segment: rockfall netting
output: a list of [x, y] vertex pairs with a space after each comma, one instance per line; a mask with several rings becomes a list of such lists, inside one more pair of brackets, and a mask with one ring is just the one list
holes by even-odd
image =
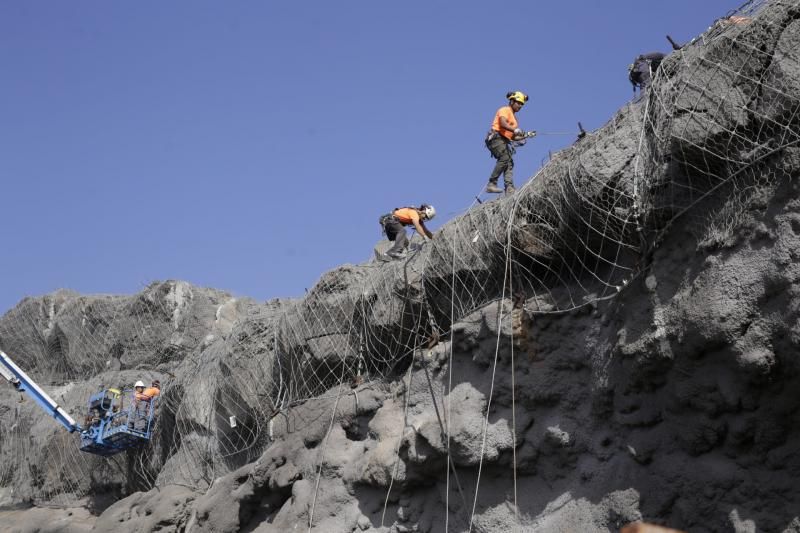
[[326, 273], [304, 298], [263, 304], [179, 282], [154, 283], [135, 296], [81, 296], [67, 291], [25, 300], [0, 319], [0, 345], [81, 422], [88, 396], [102, 387], [131, 387], [136, 380], [159, 378], [164, 385], [152, 444], [107, 460], [81, 453], [74, 438], [10, 390], [0, 391], [0, 486], [9, 500], [61, 503], [104, 492], [140, 490], [167, 483], [206, 487], [214, 478], [256, 459], [269, 443], [271, 419], [292, 404], [329, 393], [334, 386], [389, 378], [406, 369], [415, 351], [446, 337], [456, 321], [492, 301], [510, 299], [516, 312], [528, 315], [569, 311], [614, 296], [645, 269], [664, 232], [677, 223], [694, 232], [705, 247], [726, 247], [760, 195], [800, 173], [800, 0], [752, 1], [713, 24], [707, 32], [664, 59], [647, 92], [618, 112], [610, 122], [558, 153], [514, 195], [475, 205], [443, 226], [432, 243], [413, 247], [402, 261], [344, 266]]
[[634, 191], [641, 208], [644, 231], [642, 249], [650, 249], [658, 244], [659, 236], [675, 221], [703, 233], [697, 235], [711, 246], [724, 246], [732, 231], [742, 219], [749, 199], [779, 185], [783, 179], [797, 177], [797, 160], [800, 141], [800, 47], [800, 24], [797, 1], [750, 2], [739, 13], [717, 21], [708, 32], [665, 60], [648, 95]]
[[268, 441], [267, 425], [275, 410], [269, 399], [272, 391], [274, 331], [279, 300], [260, 305], [250, 300], [234, 298], [225, 293], [173, 281], [152, 284], [134, 296], [83, 296], [63, 290], [40, 298], [27, 298], [0, 319], [0, 347], [11, 357], [84, 427], [89, 395], [108, 387], [125, 389], [124, 404], [129, 405], [134, 381], [159, 379], [164, 387], [157, 401], [154, 437], [148, 447], [105, 458], [79, 452], [79, 440], [42, 412], [36, 404], [8, 386], [0, 388], [0, 488], [0, 500], [44, 502], [67, 505], [92, 492], [97, 497], [147, 489], [155, 485], [177, 483], [198, 487], [207, 486], [214, 478], [257, 458]]
[[305, 299], [292, 303], [279, 324], [277, 353], [286, 381], [285, 397], [292, 401], [320, 395], [342, 379], [357, 381], [384, 377], [405, 363], [414, 349], [445, 335], [456, 320], [492, 300], [508, 297], [528, 314], [562, 312], [615, 296], [634, 276], [646, 269], [648, 257], [666, 230], [676, 221], [693, 228], [707, 245], [722, 245], [742, 220], [750, 198], [797, 174], [800, 133], [800, 26], [797, 1], [751, 2], [715, 22], [707, 32], [665, 58], [647, 93], [619, 112], [608, 124], [560, 152], [514, 195], [474, 206], [441, 228], [434, 241], [398, 263], [339, 268], [325, 275]]

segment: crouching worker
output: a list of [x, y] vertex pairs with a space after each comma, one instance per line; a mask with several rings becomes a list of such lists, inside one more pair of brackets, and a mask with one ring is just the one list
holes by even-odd
[[134, 407], [135, 417], [134, 428], [138, 431], [146, 432], [149, 415], [152, 404], [152, 400], [160, 394], [160, 380], [153, 380], [151, 386], [145, 389], [144, 383], [140, 380], [135, 383], [134, 388]]
[[652, 52], [637, 56], [629, 67], [629, 80], [632, 84], [634, 93], [636, 93], [637, 87], [642, 93], [650, 84], [652, 78], [666, 55], [660, 52]]
[[393, 246], [387, 251], [385, 255], [393, 259], [399, 259], [408, 245], [408, 240], [405, 228], [407, 226], [413, 226], [418, 234], [422, 236], [426, 241], [433, 238], [433, 234], [425, 226], [424, 222], [433, 219], [435, 215], [435, 210], [432, 205], [422, 204], [419, 208], [411, 207], [407, 207], [397, 208], [390, 213], [382, 216], [379, 221], [388, 239], [394, 242]]

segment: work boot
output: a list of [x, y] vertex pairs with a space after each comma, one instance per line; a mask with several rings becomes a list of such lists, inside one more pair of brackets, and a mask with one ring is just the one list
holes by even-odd
[[513, 184], [509, 184], [505, 186], [505, 193], [508, 195], [510, 195], [514, 193], [516, 189], [515, 188]]
[[394, 252], [390, 251], [386, 253], [386, 257], [387, 256], [393, 259], [401, 259], [403, 256], [403, 252], [397, 251]]
[[501, 193], [502, 191], [497, 185], [497, 184], [493, 182], [489, 182], [485, 190], [486, 190], [487, 193]]

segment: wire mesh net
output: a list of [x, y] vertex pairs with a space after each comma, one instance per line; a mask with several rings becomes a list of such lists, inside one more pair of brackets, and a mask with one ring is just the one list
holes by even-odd
[[664, 59], [647, 93], [620, 110], [607, 124], [559, 152], [516, 194], [473, 206], [443, 226], [432, 243], [416, 248], [400, 261], [346, 265], [326, 273], [304, 298], [263, 304], [179, 282], [154, 283], [135, 296], [82, 296], [65, 291], [23, 301], [0, 319], [0, 346], [79, 420], [89, 394], [108, 386], [130, 387], [135, 380], [159, 378], [163, 384], [152, 442], [140, 449], [104, 460], [78, 451], [76, 440], [12, 391], [0, 389], [0, 485], [11, 500], [68, 503], [108, 488], [120, 494], [168, 483], [205, 487], [215, 478], [257, 458], [269, 444], [271, 417], [298, 402], [326, 394], [336, 385], [392, 378], [407, 367], [415, 349], [443, 338], [460, 318], [493, 301], [510, 296], [530, 314], [564, 312], [614, 296], [647, 266], [648, 257], [676, 222], [693, 231], [700, 247], [730, 246], [757, 203], [800, 171], [800, 1], [750, 2], [716, 22], [702, 35]]

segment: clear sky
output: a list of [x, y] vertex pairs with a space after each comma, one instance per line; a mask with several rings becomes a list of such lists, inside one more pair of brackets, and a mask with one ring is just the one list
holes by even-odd
[[[411, 0], [304, 1], [206, 0], [69, 1], [1, 0], [0, 5], [0, 232], [0, 314], [24, 297], [67, 287], [83, 293], [134, 293], [153, 280], [179, 279], [260, 299], [302, 295], [327, 269], [367, 259], [380, 235], [378, 216], [396, 206], [432, 202], [439, 212], [433, 229], [464, 210], [485, 184], [493, 162], [482, 142], [491, 120], [509, 90], [524, 90], [532, 98], [518, 116], [522, 128], [547, 132], [576, 132], [578, 120], [589, 130], [599, 127], [632, 96], [626, 68], [637, 53], [669, 49], [665, 33], [682, 42], [703, 31], [716, 19], [742, 3], [738, 0], [600, 1], [515, 2]], [[548, 152], [572, 143], [574, 136], [542, 136], [520, 149], [515, 159], [518, 187], [536, 172]]]

